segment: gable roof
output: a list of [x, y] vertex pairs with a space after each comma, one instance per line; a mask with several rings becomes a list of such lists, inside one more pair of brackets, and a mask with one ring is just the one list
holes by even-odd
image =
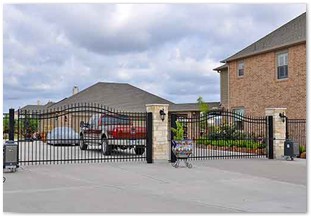
[[27, 105], [23, 107], [20, 109], [18, 110], [23, 111], [27, 111], [31, 112], [36, 111], [42, 111], [50, 107], [55, 103], [50, 101], [47, 104], [43, 105]]
[[62, 100], [58, 102], [49, 108], [55, 108], [80, 103], [94, 103], [104, 105], [110, 108], [116, 109], [121, 111], [125, 111], [146, 112], [146, 104], [173, 104], [172, 102], [162, 98], [138, 88], [129, 84], [125, 83], [117, 83], [99, 82], [83, 90], [76, 94]]
[[23, 107], [19, 110], [22, 111], [40, 111], [44, 109], [44, 105], [27, 105]]
[[221, 62], [224, 63], [253, 55], [259, 54], [261, 53], [295, 44], [302, 43], [306, 41], [306, 12], [299, 16], [280, 27], [264, 37], [252, 44]]

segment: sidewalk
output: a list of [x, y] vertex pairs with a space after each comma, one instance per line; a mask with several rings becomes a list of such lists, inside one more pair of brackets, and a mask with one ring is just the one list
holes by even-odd
[[25, 166], [16, 173], [3, 173], [7, 179], [4, 184], [4, 212], [43, 213], [98, 213], [107, 212], [111, 213], [132, 212], [178, 213], [187, 212], [205, 213], [246, 212], [306, 212], [307, 200], [307, 177], [306, 160], [284, 161], [261, 159], [233, 159], [229, 160], [216, 160], [190, 161], [193, 165], [192, 169], [181, 167], [176, 169], [166, 162], [160, 162], [152, 164], [131, 162], [123, 162], [49, 165]]

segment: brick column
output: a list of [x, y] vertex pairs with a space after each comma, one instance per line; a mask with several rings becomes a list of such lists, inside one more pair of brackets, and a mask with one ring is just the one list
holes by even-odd
[[273, 153], [274, 159], [283, 159], [284, 151], [284, 144], [286, 133], [286, 121], [283, 122], [281, 117], [279, 115], [280, 113], [284, 113], [286, 116], [286, 108], [266, 108], [265, 111], [266, 116], [273, 116], [273, 139], [274, 137], [273, 146]]
[[[153, 118], [153, 138], [152, 136], [153, 142], [153, 160], [169, 160], [170, 146], [169, 137], [168, 118], [168, 104], [146, 104], [146, 108], [147, 112], [152, 112]], [[163, 109], [166, 114], [164, 121], [161, 120], [160, 115], [160, 110]]]

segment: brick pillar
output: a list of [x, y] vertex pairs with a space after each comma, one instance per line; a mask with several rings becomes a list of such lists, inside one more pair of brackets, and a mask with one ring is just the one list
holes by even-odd
[[[170, 150], [169, 134], [168, 131], [169, 131], [168, 124], [168, 104], [146, 104], [146, 108], [147, 112], [152, 112], [153, 118], [153, 138], [152, 136], [153, 142], [153, 160], [169, 160], [170, 154], [169, 156]], [[166, 114], [164, 121], [161, 120], [160, 115], [160, 110], [163, 109]]]
[[286, 108], [266, 108], [265, 111], [266, 116], [273, 116], [273, 139], [274, 137], [273, 146], [273, 153], [274, 159], [283, 159], [284, 151], [284, 143], [286, 135], [286, 123], [285, 118], [283, 123], [283, 119], [279, 116], [280, 113], [284, 113], [286, 116]]

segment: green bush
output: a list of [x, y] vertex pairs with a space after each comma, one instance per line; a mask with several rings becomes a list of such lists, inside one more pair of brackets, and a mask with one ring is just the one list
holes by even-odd
[[[35, 118], [21, 118], [18, 122], [16, 118], [14, 121], [14, 133], [20, 135], [31, 134], [39, 130], [39, 119]], [[9, 115], [4, 115], [3, 118], [3, 133], [4, 135], [9, 133]]]
[[306, 147], [304, 146], [299, 146], [299, 152], [301, 153], [306, 152]]
[[251, 140], [210, 140], [203, 137], [202, 137], [196, 141], [197, 144], [212, 145], [212, 146], [225, 147], [236, 147], [254, 149], [263, 148], [267, 147], [263, 144], [259, 142]]
[[9, 129], [9, 115], [4, 115], [3, 118], [3, 133], [8, 133]]
[[238, 131], [235, 125], [223, 124], [223, 125], [211, 127], [210, 128], [208, 135], [208, 139], [213, 140], [225, 139], [228, 140], [237, 140], [246, 139], [248, 134], [243, 131], [239, 130]]
[[179, 140], [179, 141], [184, 139], [184, 133], [183, 124], [181, 122], [177, 121], [176, 122], [176, 127], [178, 128], [174, 129], [176, 128], [171, 128], [172, 131], [174, 135], [173, 139], [175, 140]]
[[[28, 118], [26, 119], [20, 119], [20, 120], [15, 122], [15, 132], [20, 134], [21, 135], [31, 134], [39, 130], [39, 120], [34, 118]], [[19, 128], [19, 132], [18, 130]]]

